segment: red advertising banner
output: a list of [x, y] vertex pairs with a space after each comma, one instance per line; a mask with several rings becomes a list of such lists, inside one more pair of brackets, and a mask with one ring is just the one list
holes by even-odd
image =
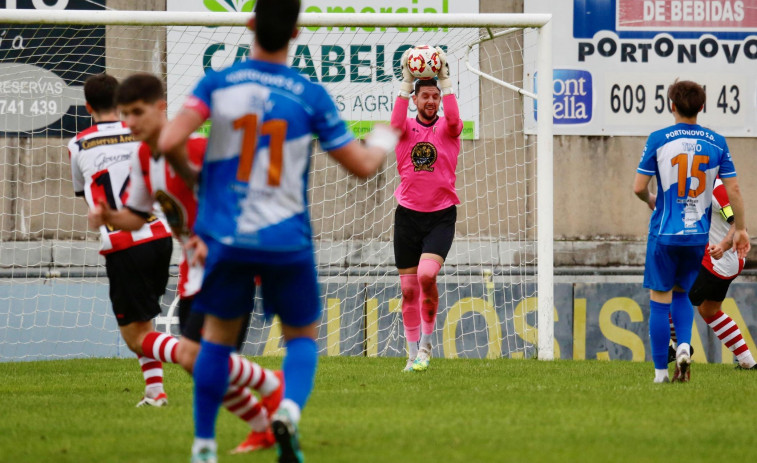
[[682, 29], [694, 31], [714, 29], [736, 31], [752, 30], [757, 31], [757, 8], [748, 1], [738, 0], [617, 0], [617, 30], [646, 30], [663, 27], [667, 29]]

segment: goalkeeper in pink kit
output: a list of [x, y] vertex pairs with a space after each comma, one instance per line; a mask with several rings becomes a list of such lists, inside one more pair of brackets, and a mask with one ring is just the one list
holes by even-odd
[[[439, 298], [436, 279], [454, 239], [458, 199], [455, 187], [457, 162], [460, 149], [460, 137], [463, 127], [456, 98], [453, 92], [445, 53], [437, 47], [441, 67], [437, 79], [422, 79], [415, 82], [407, 64], [408, 50], [403, 56], [401, 63], [403, 80], [392, 112], [391, 125], [402, 133], [396, 148], [397, 166], [401, 181], [395, 193], [398, 204], [395, 214], [394, 233], [395, 262], [400, 276], [403, 324], [408, 345], [408, 359], [403, 372], [425, 371], [429, 365]], [[416, 118], [407, 118], [410, 94], [418, 109]], [[441, 103], [444, 107], [444, 116], [438, 116]]]

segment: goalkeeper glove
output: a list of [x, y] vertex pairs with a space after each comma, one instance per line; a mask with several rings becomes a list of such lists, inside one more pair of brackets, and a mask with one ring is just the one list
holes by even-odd
[[414, 78], [408, 67], [408, 56], [410, 53], [411, 49], [407, 49], [403, 54], [401, 60], [402, 81], [400, 87], [399, 96], [405, 98], [409, 99], [411, 94], [413, 90], [413, 84]]
[[440, 69], [438, 73], [438, 79], [439, 85], [441, 89], [442, 95], [453, 94], [452, 83], [450, 76], [449, 66], [446, 54], [441, 47], [436, 47], [437, 54], [439, 58], [440, 62]]

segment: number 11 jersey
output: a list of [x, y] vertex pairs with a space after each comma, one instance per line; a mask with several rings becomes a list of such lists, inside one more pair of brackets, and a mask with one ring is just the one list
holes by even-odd
[[294, 253], [312, 250], [312, 235], [307, 205], [307, 181], [314, 134], [318, 136], [322, 148], [327, 151], [342, 147], [353, 139], [340, 117], [333, 101], [324, 88], [285, 65], [249, 59], [218, 72], [210, 72], [199, 82], [185, 106], [212, 122], [199, 188], [199, 208], [195, 231], [202, 236], [207, 236], [225, 245], [250, 250], [264, 260], [272, 253]]

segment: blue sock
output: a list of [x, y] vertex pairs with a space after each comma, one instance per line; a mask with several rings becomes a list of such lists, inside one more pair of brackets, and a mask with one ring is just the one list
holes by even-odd
[[673, 296], [671, 310], [671, 314], [677, 338], [678, 345], [684, 343], [691, 344], [692, 330], [694, 319], [694, 310], [687, 293], [673, 292]]
[[209, 342], [203, 339], [201, 343], [201, 347], [194, 366], [193, 375], [195, 388], [194, 393], [194, 410], [195, 436], [199, 438], [215, 439], [215, 423], [219, 409], [228, 386], [229, 377], [229, 357], [234, 347]]
[[656, 369], [667, 369], [668, 346], [670, 341], [670, 335], [669, 316], [671, 308], [671, 303], [659, 303], [654, 301], [650, 301], [650, 314], [649, 323], [650, 341], [652, 353], [652, 358]]
[[299, 405], [300, 409], [303, 409], [313, 388], [318, 359], [318, 349], [315, 340], [304, 337], [289, 340], [286, 344], [287, 351], [283, 363], [283, 369], [285, 381], [284, 398], [292, 400]]

